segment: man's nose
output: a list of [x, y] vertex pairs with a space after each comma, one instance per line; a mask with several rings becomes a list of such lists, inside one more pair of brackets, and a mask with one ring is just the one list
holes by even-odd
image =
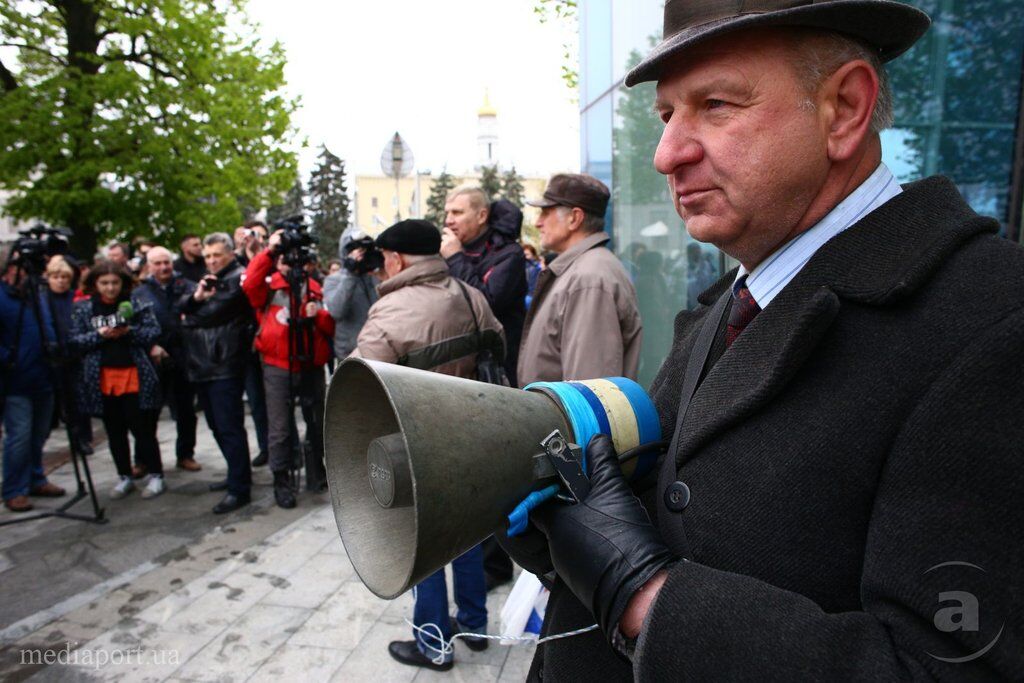
[[671, 119], [664, 129], [654, 156], [654, 165], [659, 174], [670, 175], [682, 166], [693, 164], [702, 160], [704, 154], [703, 147], [694, 137], [691, 130], [675, 119]]

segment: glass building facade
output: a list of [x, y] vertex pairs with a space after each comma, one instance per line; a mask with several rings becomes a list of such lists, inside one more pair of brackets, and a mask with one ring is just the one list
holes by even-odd
[[[1021, 105], [1024, 64], [1024, 2], [1020, 0], [912, 0], [933, 18], [932, 28], [912, 50], [887, 66], [895, 97], [896, 126], [882, 133], [884, 161], [902, 183], [939, 173], [950, 177], [977, 212], [999, 219], [1004, 236], [1020, 241], [1024, 178], [1024, 140]], [[653, 112], [654, 84], [646, 83], [627, 90], [622, 84], [625, 74], [661, 36], [663, 0], [583, 0], [580, 4], [581, 169], [603, 180], [613, 190], [608, 222], [614, 249], [632, 276], [637, 290], [645, 334], [640, 371], [640, 383], [648, 386], [670, 346], [675, 311], [696, 306], [696, 296], [735, 263], [711, 246], [692, 241], [673, 208], [665, 178], [653, 169], [653, 155], [663, 127]]]

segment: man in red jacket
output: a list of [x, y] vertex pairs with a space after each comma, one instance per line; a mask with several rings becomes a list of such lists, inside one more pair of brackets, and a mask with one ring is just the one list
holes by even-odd
[[262, 360], [269, 428], [268, 440], [269, 462], [274, 478], [274, 493], [277, 504], [283, 508], [295, 508], [296, 500], [287, 474], [292, 455], [289, 438], [294, 434], [292, 394], [299, 397], [312, 446], [306, 460], [308, 490], [322, 490], [326, 480], [323, 462], [322, 421], [325, 390], [324, 366], [329, 359], [335, 324], [328, 311], [323, 308], [320, 283], [302, 274], [298, 306], [300, 316], [298, 334], [294, 334], [290, 312], [292, 295], [289, 275], [292, 269], [281, 252], [281, 230], [270, 236], [268, 247], [253, 258], [247, 267], [242, 286], [256, 314], [258, 325], [255, 346]]

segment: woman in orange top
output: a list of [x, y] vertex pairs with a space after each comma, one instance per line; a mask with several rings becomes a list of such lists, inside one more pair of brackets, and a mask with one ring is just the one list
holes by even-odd
[[133, 279], [123, 267], [110, 261], [99, 261], [85, 279], [84, 290], [90, 297], [74, 304], [69, 346], [82, 357], [77, 392], [79, 408], [83, 413], [101, 417], [106, 430], [110, 448], [120, 479], [111, 493], [112, 498], [122, 498], [135, 488], [131, 476], [131, 456], [128, 438], [129, 430], [135, 438], [136, 457], [151, 475], [142, 494], [144, 498], [155, 497], [165, 490], [162, 466], [156, 435], [156, 424], [160, 403], [159, 381], [147, 353], [159, 336], [160, 327], [151, 308], [129, 298]]

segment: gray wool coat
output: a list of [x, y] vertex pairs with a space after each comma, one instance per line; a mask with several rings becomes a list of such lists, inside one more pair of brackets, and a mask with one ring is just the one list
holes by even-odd
[[[669, 476], [639, 494], [668, 545], [679, 558], [648, 615], [631, 665], [616, 656], [599, 632], [553, 641], [539, 647], [530, 677], [546, 680], [821, 680], [1022, 680], [1024, 671], [1024, 248], [996, 236], [997, 221], [975, 215], [946, 178], [921, 180], [826, 244], [726, 351], [720, 330], [667, 467]], [[733, 281], [730, 273], [701, 297], [702, 307], [676, 315], [673, 347], [651, 389], [666, 434], [673, 434], [685, 365], [710, 307]], [[593, 624], [593, 616], [557, 581], [548, 606], [545, 633], [554, 634]], [[692, 497], [682, 512], [670, 512], [663, 502], [666, 482], [685, 481]], [[961, 604], [969, 617], [974, 603], [981, 618], [977, 629], [949, 617]]]

